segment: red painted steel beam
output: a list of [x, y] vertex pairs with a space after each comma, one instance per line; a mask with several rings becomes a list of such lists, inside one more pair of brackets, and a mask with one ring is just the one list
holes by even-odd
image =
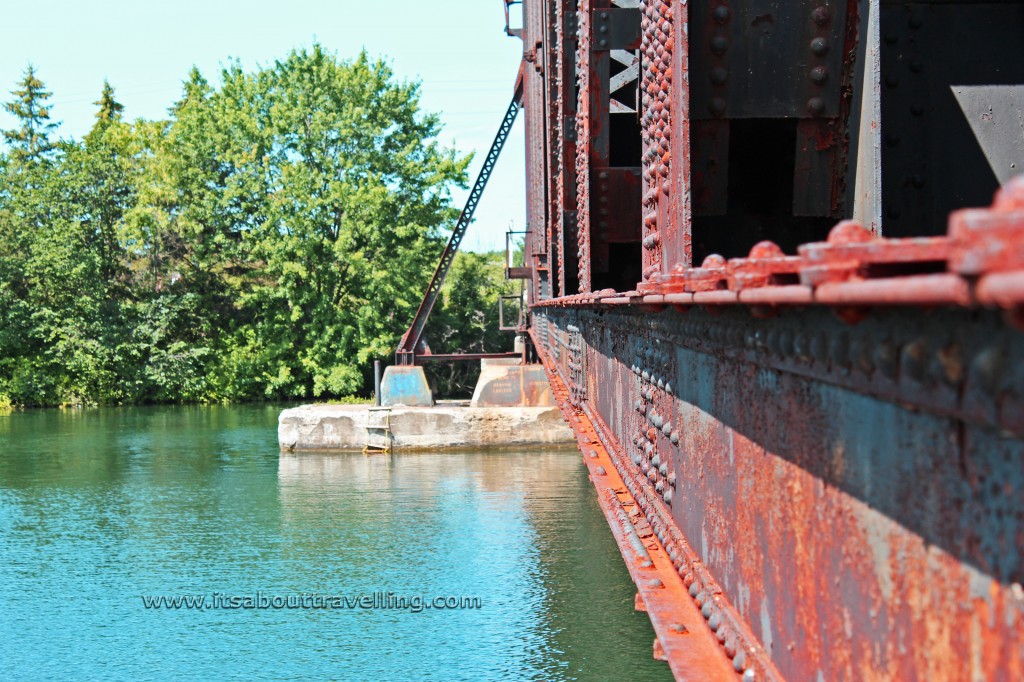
[[447, 354], [418, 354], [416, 357], [416, 364], [433, 361], [439, 362], [456, 361], [477, 361], [487, 359], [506, 359], [521, 358], [523, 354], [514, 352], [502, 352], [500, 353], [469, 353]]

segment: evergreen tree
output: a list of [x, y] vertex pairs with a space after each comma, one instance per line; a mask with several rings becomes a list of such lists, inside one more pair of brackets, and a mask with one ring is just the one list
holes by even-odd
[[94, 126], [94, 130], [104, 127], [107, 123], [122, 121], [124, 106], [115, 99], [113, 87], [105, 79], [100, 99], [93, 103], [98, 106], [98, 110], [95, 116], [97, 120]]
[[46, 90], [42, 81], [37, 77], [34, 67], [30, 64], [27, 68], [23, 78], [18, 84], [18, 88], [10, 92], [16, 99], [4, 104], [4, 108], [21, 122], [20, 128], [2, 131], [5, 140], [11, 149], [11, 155], [17, 160], [37, 160], [43, 158], [56, 147], [50, 136], [60, 124], [51, 121], [48, 101], [52, 93]]

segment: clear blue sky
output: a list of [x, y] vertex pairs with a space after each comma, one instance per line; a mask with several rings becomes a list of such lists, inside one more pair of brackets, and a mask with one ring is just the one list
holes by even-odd
[[[213, 82], [217, 82], [221, 66], [235, 57], [248, 69], [270, 64], [290, 51], [317, 42], [346, 59], [365, 47], [372, 56], [386, 57], [400, 78], [422, 81], [422, 108], [439, 113], [444, 124], [441, 140], [462, 152], [477, 151], [470, 180], [474, 179], [509, 101], [521, 54], [521, 41], [504, 35], [503, 0], [476, 0], [357, 2], [350, 0], [295, 0], [287, 3], [264, 0], [179, 0], [175, 2], [145, 0], [93, 2], [52, 0], [43, 6], [13, 2], [4, 8], [5, 29], [0, 44], [0, 94], [5, 102], [30, 61], [53, 94], [53, 118], [62, 122], [60, 132], [63, 137], [79, 137], [89, 130], [104, 77], [111, 82], [128, 118], [161, 118], [181, 93], [181, 83], [194, 64]], [[522, 119], [521, 115], [463, 244], [473, 250], [504, 248], [504, 233], [511, 223], [517, 230], [525, 229]], [[5, 111], [0, 111], [0, 129], [14, 126]], [[459, 192], [455, 201], [461, 206], [466, 192]]]

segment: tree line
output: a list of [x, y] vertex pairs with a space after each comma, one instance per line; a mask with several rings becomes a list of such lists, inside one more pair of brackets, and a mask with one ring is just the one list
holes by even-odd
[[[103, 84], [91, 130], [80, 140], [59, 138], [45, 85], [30, 65], [4, 105], [16, 122], [0, 153], [0, 403], [33, 406], [324, 398], [369, 394], [372, 360], [389, 358], [412, 317], [458, 211], [451, 203], [451, 189], [465, 186], [469, 159], [439, 144], [440, 117], [420, 111], [418, 83], [399, 82], [387, 64], [363, 54], [344, 61], [315, 45], [252, 72], [235, 63], [223, 68], [217, 85], [193, 68], [165, 120], [127, 120], [110, 83]], [[507, 350], [512, 340], [497, 333], [496, 300], [510, 288], [501, 276], [502, 254], [459, 254], [428, 332], [437, 352]], [[459, 392], [472, 387], [473, 368], [441, 373], [442, 391]]]

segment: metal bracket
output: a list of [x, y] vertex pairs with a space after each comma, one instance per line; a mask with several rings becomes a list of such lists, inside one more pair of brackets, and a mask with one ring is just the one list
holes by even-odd
[[639, 10], [634, 8], [617, 8], [615, 9], [602, 9], [592, 10], [592, 19], [593, 31], [592, 50], [596, 52], [617, 49], [623, 49], [630, 50], [639, 48], [641, 41], [641, 16]]
[[577, 140], [576, 122], [576, 115], [568, 115], [563, 117], [564, 140], [575, 141]]
[[563, 15], [564, 37], [565, 40], [578, 40], [578, 13], [575, 11], [566, 11]]

